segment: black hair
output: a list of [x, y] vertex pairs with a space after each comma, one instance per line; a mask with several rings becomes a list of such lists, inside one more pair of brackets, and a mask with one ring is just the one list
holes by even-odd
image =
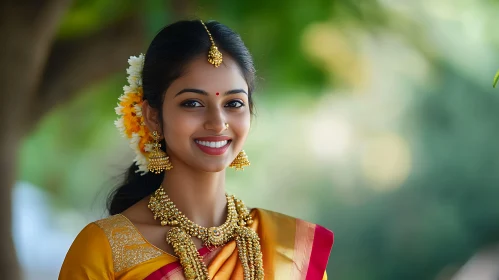
[[[146, 53], [142, 77], [144, 100], [148, 101], [150, 106], [158, 110], [161, 117], [164, 94], [173, 81], [181, 76], [189, 62], [202, 55], [206, 56], [211, 45], [209, 36], [199, 19], [190, 21], [179, 21], [165, 27], [155, 36]], [[134, 204], [158, 189], [164, 178], [165, 173], [155, 174], [151, 172], [144, 175], [137, 174], [138, 167], [134, 162], [126, 171], [124, 182], [111, 192], [107, 201], [107, 208], [111, 216], [122, 212]], [[253, 103], [252, 96], [255, 80], [255, 71], [251, 55], [239, 35], [226, 26], [215, 21], [209, 21], [206, 25], [212, 36], [218, 49], [233, 59], [239, 67], [248, 85], [249, 107], [253, 113]], [[166, 143], [162, 140], [162, 149], [166, 149]]]

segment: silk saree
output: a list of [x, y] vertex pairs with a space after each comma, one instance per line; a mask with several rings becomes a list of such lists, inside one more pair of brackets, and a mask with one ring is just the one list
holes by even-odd
[[[67, 254], [59, 275], [59, 280], [106, 279], [128, 280], [133, 279], [160, 280], [181, 280], [185, 279], [181, 265], [176, 257], [160, 249], [148, 242], [125, 216], [118, 214], [89, 224], [82, 230], [73, 243]], [[251, 212], [254, 222], [251, 226], [259, 235], [263, 257], [263, 262], [266, 279], [316, 280], [327, 279], [325, 271], [334, 239], [333, 233], [323, 227], [305, 221], [267, 210], [253, 208]], [[231, 241], [224, 246], [212, 251], [205, 247], [200, 248], [199, 252], [207, 266], [209, 274], [211, 279], [243, 279], [243, 269], [239, 260], [235, 241]]]

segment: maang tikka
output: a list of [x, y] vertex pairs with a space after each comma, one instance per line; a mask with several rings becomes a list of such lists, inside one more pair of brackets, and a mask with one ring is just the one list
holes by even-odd
[[152, 134], [154, 141], [153, 145], [152, 150], [149, 154], [148, 170], [153, 173], [158, 174], [166, 170], [171, 170], [173, 167], [167, 155], [161, 148], [161, 144], [159, 143], [161, 138], [158, 132], [154, 131]]
[[216, 67], [220, 66], [223, 60], [223, 58], [222, 54], [218, 49], [210, 32], [204, 22], [201, 19], [201, 22], [208, 34], [211, 44], [211, 46], [208, 53], [208, 62]]

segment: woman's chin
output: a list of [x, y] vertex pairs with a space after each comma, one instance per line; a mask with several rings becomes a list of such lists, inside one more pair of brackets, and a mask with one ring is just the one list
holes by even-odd
[[223, 164], [206, 164], [208, 165], [199, 166], [199, 169], [203, 170], [205, 172], [212, 172], [217, 173], [215, 172], [220, 172], [224, 171], [227, 167], [227, 165]]

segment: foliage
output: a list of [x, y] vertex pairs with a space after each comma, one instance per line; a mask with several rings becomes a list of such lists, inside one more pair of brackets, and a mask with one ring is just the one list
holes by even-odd
[[499, 71], [498, 71], [495, 76], [493, 82], [493, 87], [495, 88], [499, 80]]

